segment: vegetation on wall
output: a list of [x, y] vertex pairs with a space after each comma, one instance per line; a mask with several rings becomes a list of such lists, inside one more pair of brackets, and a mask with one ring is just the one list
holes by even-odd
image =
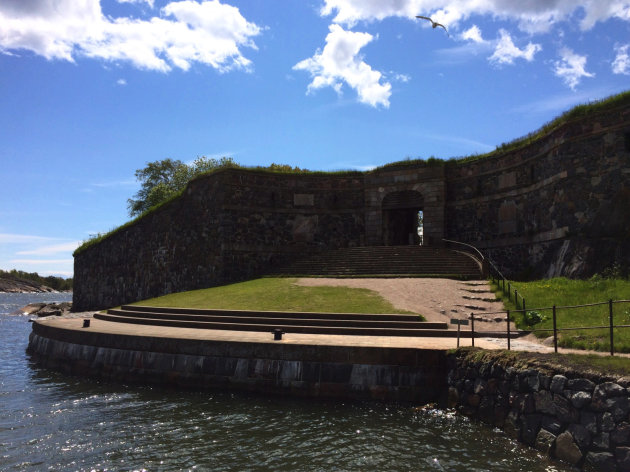
[[537, 141], [553, 131], [570, 122], [592, 116], [603, 111], [611, 109], [620, 106], [630, 104], [630, 90], [622, 93], [600, 100], [590, 102], [586, 104], [578, 105], [565, 112], [558, 117], [547, 123], [537, 130], [514, 140], [497, 146], [496, 149], [487, 153], [469, 156], [453, 160], [458, 164], [496, 156], [511, 151], [525, 147]]
[[222, 168], [236, 167], [238, 165], [229, 157], [223, 157], [219, 159], [209, 158], [203, 156], [197, 158], [190, 164], [186, 164], [179, 160], [166, 159], [150, 162], [143, 168], [135, 170], [135, 177], [141, 184], [141, 188], [133, 198], [128, 199], [128, 209], [130, 217], [137, 216], [177, 195], [185, 188], [189, 181], [197, 176]]
[[60, 277], [50, 276], [43, 277], [36, 273], [30, 273], [14, 269], [9, 271], [0, 270], [0, 278], [19, 280], [25, 280], [49, 287], [57, 291], [63, 291], [72, 290], [73, 286], [73, 279], [69, 278], [65, 279]]

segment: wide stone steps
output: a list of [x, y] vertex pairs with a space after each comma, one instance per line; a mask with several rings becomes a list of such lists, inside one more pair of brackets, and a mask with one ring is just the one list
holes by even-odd
[[369, 247], [346, 248], [324, 251], [306, 256], [289, 264], [273, 269], [273, 275], [349, 276], [365, 276], [369, 275], [392, 276], [452, 277], [466, 279], [481, 278], [480, 264], [468, 254], [448, 249], [422, 246], [377, 246]]
[[[118, 309], [111, 309], [106, 313], [98, 313], [93, 316], [98, 319], [115, 322], [183, 328], [210, 329], [245, 331], [273, 332], [278, 329], [285, 333], [333, 334], [340, 335], [403, 336], [456, 336], [456, 332], [449, 330], [446, 323], [419, 321], [418, 315], [392, 314], [367, 314], [319, 313], [225, 310], [206, 310], [125, 305]], [[464, 331], [461, 336], [467, 336]]]

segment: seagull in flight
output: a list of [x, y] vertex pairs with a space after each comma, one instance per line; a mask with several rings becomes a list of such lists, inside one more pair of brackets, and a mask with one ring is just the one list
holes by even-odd
[[444, 25], [437, 22], [436, 22], [430, 18], [425, 16], [416, 16], [416, 18], [424, 19], [430, 21], [432, 25], [433, 30], [434, 29], [437, 27], [442, 27], [446, 32], [449, 37], [450, 37], [450, 35]]

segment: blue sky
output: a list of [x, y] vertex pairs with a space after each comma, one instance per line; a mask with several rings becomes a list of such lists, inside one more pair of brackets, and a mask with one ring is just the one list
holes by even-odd
[[[126, 201], [139, 189], [133, 172], [150, 162], [168, 157], [188, 162], [199, 156], [230, 156], [243, 165], [289, 164], [314, 170], [365, 169], [409, 157], [455, 157], [484, 152], [536, 129], [570, 107], [630, 89], [630, 0], [535, 0], [524, 2], [501, 0], [316, 0], [312, 1], [0, 0], [0, 268], [72, 276], [72, 250], [90, 235], [108, 231], [128, 220]], [[449, 29], [435, 28], [414, 15], [429, 16]]]

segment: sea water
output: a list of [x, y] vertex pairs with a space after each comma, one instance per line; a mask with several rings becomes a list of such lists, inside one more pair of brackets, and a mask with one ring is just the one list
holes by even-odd
[[71, 300], [71, 294], [0, 294], [0, 470], [87, 470], [343, 471], [569, 471], [569, 467], [551, 461], [535, 451], [507, 438], [502, 432], [448, 411], [405, 405], [368, 402], [306, 400], [218, 391], [180, 391], [102, 382], [95, 380], [64, 375], [38, 367], [25, 352], [31, 327], [28, 316], [8, 316], [11, 312], [31, 302]]

